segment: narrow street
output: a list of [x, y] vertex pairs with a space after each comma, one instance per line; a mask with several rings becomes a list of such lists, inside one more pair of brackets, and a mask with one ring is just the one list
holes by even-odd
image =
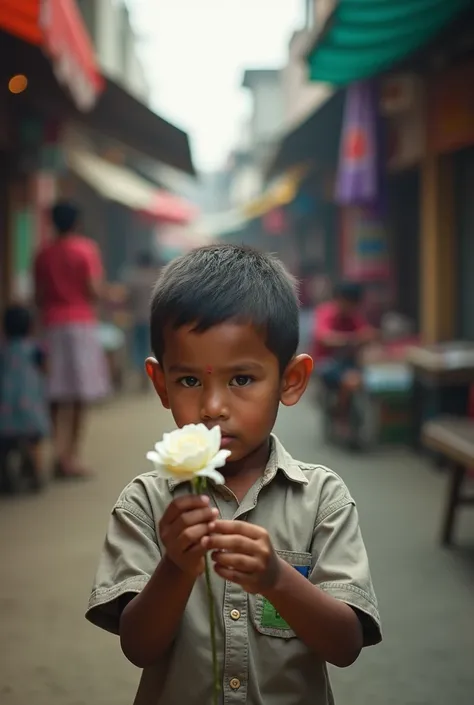
[[[107, 514], [122, 487], [137, 474], [149, 468], [144, 454], [172, 423], [152, 396], [147, 399], [127, 398], [95, 412], [87, 448], [87, 459], [98, 472], [97, 480], [77, 486], [54, 485], [40, 497], [0, 502], [0, 551], [2, 558], [0, 589], [0, 647], [3, 654], [0, 667], [0, 702], [6, 705], [130, 705], [139, 673], [121, 655], [118, 640], [91, 627], [83, 617], [94, 569], [107, 523]], [[466, 511], [459, 524], [459, 541], [473, 550], [442, 551], [436, 543], [446, 478], [403, 451], [381, 451], [368, 458], [321, 447], [310, 396], [297, 410], [283, 410], [277, 431], [290, 451], [304, 460], [326, 463], [343, 476], [357, 500], [382, 614], [385, 640], [382, 646], [367, 650], [353, 668], [332, 674], [339, 705], [472, 705], [474, 688], [474, 515]]]

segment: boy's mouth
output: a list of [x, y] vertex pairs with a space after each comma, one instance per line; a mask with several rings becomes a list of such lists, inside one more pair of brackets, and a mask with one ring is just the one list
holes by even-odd
[[225, 448], [229, 446], [235, 439], [235, 436], [233, 436], [226, 434], [222, 434], [221, 439], [221, 448]]

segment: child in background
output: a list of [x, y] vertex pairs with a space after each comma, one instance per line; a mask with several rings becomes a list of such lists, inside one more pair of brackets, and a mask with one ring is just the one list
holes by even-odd
[[29, 310], [19, 305], [12, 305], [4, 312], [3, 323], [4, 340], [0, 348], [0, 468], [3, 490], [12, 489], [8, 469], [8, 457], [11, 451], [19, 450], [24, 452], [22, 460], [22, 470], [32, 489], [39, 489], [41, 485], [41, 447], [43, 439], [48, 436], [50, 428], [48, 407], [44, 388], [45, 356], [39, 346], [32, 338], [33, 320]]

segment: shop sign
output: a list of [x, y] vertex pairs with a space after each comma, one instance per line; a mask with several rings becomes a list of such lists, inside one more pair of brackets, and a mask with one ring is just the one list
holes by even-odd
[[378, 217], [363, 209], [357, 208], [344, 208], [341, 213], [342, 221], [342, 269], [343, 277], [350, 280], [365, 282], [391, 278], [392, 271], [390, 257], [389, 238], [387, 229]]
[[384, 79], [381, 84], [380, 95], [380, 110], [382, 115], [387, 116], [399, 115], [403, 113], [411, 112], [414, 108], [419, 99], [420, 87], [420, 82], [414, 74], [394, 74]]
[[428, 150], [433, 153], [445, 153], [461, 149], [474, 144], [474, 93], [472, 89], [474, 82], [474, 60], [460, 66], [452, 67], [444, 72], [432, 78], [429, 86], [427, 115], [428, 123]]
[[30, 207], [20, 207], [15, 210], [12, 217], [13, 231], [13, 241], [14, 245], [13, 254], [13, 271], [14, 275], [13, 284], [13, 295], [15, 299], [23, 301], [28, 301], [32, 295], [32, 281], [31, 268], [33, 255], [34, 241], [34, 216]]
[[387, 150], [387, 166], [390, 171], [397, 171], [411, 167], [420, 162], [424, 153], [426, 138], [426, 134], [421, 110], [416, 111], [414, 110], [408, 113], [400, 114], [388, 118], [387, 123], [387, 137], [388, 141]]
[[390, 75], [381, 82], [380, 99], [380, 112], [386, 119], [386, 155], [387, 167], [389, 171], [396, 171], [409, 168], [420, 162], [425, 151], [426, 137], [423, 108], [424, 102], [424, 88], [420, 79], [412, 74], [405, 73]]

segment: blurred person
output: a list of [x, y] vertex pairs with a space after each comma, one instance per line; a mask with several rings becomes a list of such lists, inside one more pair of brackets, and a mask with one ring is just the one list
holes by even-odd
[[137, 256], [135, 264], [125, 275], [124, 282], [128, 291], [128, 303], [132, 321], [132, 357], [135, 368], [141, 376], [143, 389], [149, 388], [149, 381], [145, 371], [145, 361], [150, 353], [149, 320], [150, 312], [150, 303], [152, 290], [158, 275], [158, 269], [151, 251], [140, 251]]
[[361, 310], [363, 291], [360, 285], [352, 282], [344, 282], [335, 287], [333, 299], [318, 306], [315, 315], [314, 328], [315, 348], [314, 355], [317, 374], [327, 387], [338, 392], [338, 410], [343, 417], [347, 414], [352, 396], [361, 386], [362, 378], [358, 359], [361, 348], [376, 339], [376, 331], [365, 318]]
[[79, 462], [80, 443], [87, 407], [92, 403], [105, 397], [109, 391], [109, 381], [106, 360], [98, 335], [96, 305], [101, 294], [103, 270], [100, 253], [97, 244], [77, 232], [80, 214], [79, 209], [72, 203], [63, 201], [56, 204], [50, 213], [56, 235], [52, 242], [45, 245], [38, 254], [35, 263], [35, 280], [36, 298], [48, 348], [48, 393], [51, 404], [56, 459], [55, 464], [55, 475], [59, 478], [80, 478], [90, 474]]
[[[42, 484], [42, 443], [50, 432], [50, 418], [45, 386], [45, 355], [39, 344], [32, 338], [33, 326], [33, 317], [28, 309], [20, 305], [11, 305], [5, 310], [3, 318], [3, 340], [0, 350], [0, 465], [3, 489], [10, 489], [6, 458], [11, 450], [21, 449], [26, 452], [26, 461], [28, 472], [25, 478], [33, 489], [39, 489]], [[25, 472], [25, 462], [21, 470]]]

